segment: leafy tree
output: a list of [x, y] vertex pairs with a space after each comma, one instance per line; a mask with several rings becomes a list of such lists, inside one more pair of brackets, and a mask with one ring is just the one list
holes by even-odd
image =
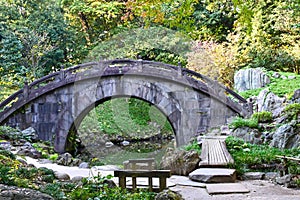
[[46, 0], [33, 0], [29, 1], [17, 0], [8, 1], [0, 0], [0, 31], [1, 39], [0, 43], [1, 47], [0, 56], [0, 72], [4, 82], [11, 81], [18, 85], [23, 82], [25, 78], [31, 80], [45, 75], [59, 67], [66, 61], [74, 61], [76, 58], [73, 42], [74, 38], [64, 19], [63, 15], [56, 0], [44, 1]]
[[300, 19], [299, 12], [295, 12], [299, 9], [300, 4], [298, 0], [291, 0], [287, 2], [282, 0], [268, 1], [258, 0], [260, 1], [233, 1], [238, 11], [238, 19], [236, 23], [235, 33], [235, 45], [239, 45], [241, 58], [239, 65], [241, 67], [247, 66], [250, 67], [264, 67], [268, 69], [299, 72], [299, 36], [300, 26], [299, 28]]
[[78, 31], [84, 32], [85, 41], [88, 46], [92, 45], [97, 42], [102, 40], [109, 36], [111, 28], [113, 29], [122, 23], [121, 18], [123, 15], [124, 6], [125, 6], [123, 1], [117, 1], [95, 0], [62, 0], [61, 5], [65, 13], [65, 15], [70, 22], [70, 25], [74, 27]]
[[212, 39], [220, 42], [225, 41], [228, 34], [232, 31], [234, 27], [234, 23], [237, 17], [236, 12], [234, 8], [234, 5], [231, 0], [220, 1], [218, 0], [207, 0], [198, 2], [195, 6], [195, 10], [193, 14], [194, 21], [192, 37], [197, 39], [206, 40]]
[[145, 28], [129, 29], [128, 31], [115, 35], [110, 39], [101, 43], [92, 50], [86, 60], [99, 60], [99, 58], [105, 59], [126, 58], [130, 58], [137, 59], [140, 55], [142, 59], [154, 60], [177, 65], [179, 61], [183, 64], [187, 63], [186, 62], [186, 54], [190, 49], [190, 45], [189, 38], [179, 33], [166, 28], [160, 27], [148, 27], [150, 28]]

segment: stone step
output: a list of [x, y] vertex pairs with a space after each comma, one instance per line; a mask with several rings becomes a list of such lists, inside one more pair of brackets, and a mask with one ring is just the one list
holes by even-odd
[[189, 177], [191, 180], [206, 183], [234, 183], [236, 180], [236, 171], [235, 169], [219, 168], [199, 168], [189, 174]]
[[220, 194], [238, 193], [248, 193], [251, 191], [248, 189], [243, 185], [239, 183], [223, 183], [221, 184], [207, 184], [206, 187], [207, 192], [211, 195]]

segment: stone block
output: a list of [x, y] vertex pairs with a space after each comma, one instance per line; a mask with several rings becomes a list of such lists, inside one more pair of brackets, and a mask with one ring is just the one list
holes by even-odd
[[194, 181], [202, 182], [207, 183], [230, 183], [235, 182], [236, 178], [236, 171], [235, 169], [215, 168], [200, 168], [194, 171], [189, 174], [189, 178]]

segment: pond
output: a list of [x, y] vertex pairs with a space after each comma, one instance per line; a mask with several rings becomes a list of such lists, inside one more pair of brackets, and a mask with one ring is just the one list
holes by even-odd
[[104, 136], [105, 139], [98, 139], [91, 141], [87, 144], [83, 143], [85, 147], [84, 151], [87, 152], [93, 161], [93, 165], [123, 165], [123, 162], [130, 159], [150, 158], [154, 158], [157, 166], [158, 166], [168, 148], [174, 148], [175, 145], [174, 138], [171, 137], [163, 139], [155, 140], [131, 141], [113, 142], [107, 139], [107, 136]]

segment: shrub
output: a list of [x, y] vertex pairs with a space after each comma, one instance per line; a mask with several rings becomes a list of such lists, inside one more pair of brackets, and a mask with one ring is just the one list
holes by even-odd
[[272, 113], [267, 111], [263, 111], [261, 112], [257, 112], [253, 114], [251, 118], [257, 120], [259, 122], [268, 122], [272, 121], [273, 117], [272, 119]]
[[188, 53], [188, 63], [187, 68], [188, 68], [202, 74], [214, 79], [216, 78], [225, 85], [231, 87], [233, 84], [233, 79], [235, 70], [237, 69], [234, 56], [235, 48], [229, 44], [223, 43], [221, 44], [211, 41], [208, 42], [196, 41], [193, 46], [192, 52]]
[[[243, 140], [232, 136], [226, 137], [226, 145], [229, 152], [232, 155], [235, 162], [233, 167], [237, 170], [238, 175], [241, 175], [246, 172], [251, 171], [263, 171], [263, 169], [254, 169], [254, 166], [265, 164], [274, 164], [279, 163], [282, 161], [276, 157], [277, 155], [294, 157], [300, 154], [300, 149], [283, 149], [283, 150], [276, 148], [271, 147], [268, 145], [257, 145], [244, 142]], [[289, 164], [288, 167], [290, 173], [295, 174], [299, 174], [300, 167], [299, 165]]]
[[231, 123], [229, 126], [234, 129], [242, 127], [257, 128], [259, 128], [258, 124], [258, 120], [254, 118], [246, 119], [240, 117], [236, 117]]
[[293, 103], [295, 104], [290, 104], [285, 107], [284, 111], [287, 116], [289, 120], [297, 120], [299, 115], [300, 115], [300, 103]]
[[16, 156], [11, 152], [6, 150], [0, 150], [0, 154], [5, 156], [9, 158], [14, 160], [15, 158], [16, 160]]
[[197, 141], [195, 139], [194, 141], [187, 145], [183, 147], [185, 151], [186, 149], [186, 151], [195, 150], [199, 155], [201, 153], [201, 149], [200, 146], [199, 146]]

